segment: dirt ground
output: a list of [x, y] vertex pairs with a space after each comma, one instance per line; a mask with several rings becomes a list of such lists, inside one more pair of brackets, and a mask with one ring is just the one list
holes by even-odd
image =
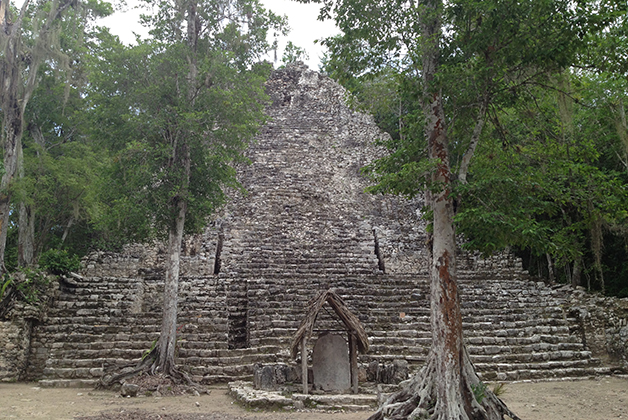
[[[34, 384], [19, 383], [15, 384], [0, 383], [0, 419], [101, 420], [146, 420], [150, 419], [189, 420], [364, 420], [372, 413], [368, 412], [339, 413], [282, 411], [274, 412], [251, 411], [241, 407], [228, 396], [225, 388], [212, 388], [210, 395], [191, 396], [123, 398], [111, 392], [82, 389], [41, 388]], [[501, 397], [522, 420], [603, 420], [620, 418], [628, 419], [628, 378], [612, 377], [572, 382], [551, 382], [507, 384]]]

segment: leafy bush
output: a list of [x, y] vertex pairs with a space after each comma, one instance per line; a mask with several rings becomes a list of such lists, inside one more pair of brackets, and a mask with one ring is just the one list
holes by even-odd
[[41, 254], [39, 261], [39, 266], [52, 274], [60, 275], [67, 274], [72, 271], [78, 271], [80, 267], [80, 258], [74, 254], [70, 255], [67, 250], [51, 249]]
[[49, 283], [49, 280], [43, 271], [29, 268], [23, 268], [18, 271], [11, 273], [6, 273], [2, 278], [0, 286], [0, 301], [6, 297], [10, 299], [9, 293], [13, 292], [18, 301], [22, 301], [31, 304], [35, 304], [39, 302], [40, 295], [44, 294]]
[[23, 268], [21, 271], [22, 276], [16, 275], [14, 281], [17, 290], [21, 295], [22, 299], [27, 303], [34, 304], [39, 302], [40, 295], [44, 293], [49, 283], [49, 280], [44, 272], [35, 269]]

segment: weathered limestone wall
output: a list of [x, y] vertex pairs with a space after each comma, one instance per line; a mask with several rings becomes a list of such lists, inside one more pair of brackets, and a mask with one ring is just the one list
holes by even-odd
[[574, 290], [569, 288], [571, 293], [568, 305], [570, 315], [578, 319], [578, 328], [575, 332], [581, 336], [586, 345], [595, 357], [619, 363], [628, 370], [628, 298], [620, 299], [589, 294], [581, 288]]
[[25, 372], [28, 360], [28, 356], [30, 349], [30, 336], [32, 329], [32, 321], [18, 318], [13, 320], [5, 321], [0, 321], [0, 381], [15, 381], [19, 380], [21, 375]]
[[36, 304], [28, 304], [20, 302], [12, 302], [5, 319], [0, 319], [0, 381], [7, 382], [24, 380], [26, 372], [30, 364], [30, 356], [32, 349], [32, 335], [37, 326], [46, 320], [45, 316], [57, 293], [55, 284], [49, 284], [43, 296], [39, 296]]
[[[107, 371], [140, 358], [145, 351], [151, 348], [159, 333], [163, 292], [163, 280], [148, 275], [132, 277], [90, 277], [71, 285], [61, 283], [58, 295], [44, 322], [34, 329], [31, 340], [30, 360], [23, 379], [61, 379], [67, 385], [91, 384]], [[227, 330], [226, 285], [215, 276], [210, 278], [194, 277], [182, 277], [180, 281], [179, 307], [180, 313], [178, 320], [180, 337], [178, 345], [188, 351], [185, 362], [194, 363], [195, 350], [209, 352], [227, 348]]]
[[425, 222], [419, 218], [420, 200], [409, 201], [394, 197], [371, 196], [363, 192], [370, 182], [360, 175], [361, 168], [383, 153], [373, 142], [388, 136], [378, 129], [371, 117], [352, 110], [346, 104], [346, 91], [330, 79], [301, 65], [295, 65], [274, 73], [268, 83], [268, 92], [273, 102], [267, 111], [272, 120], [266, 125], [249, 151], [252, 164], [241, 169], [241, 180], [249, 194], [234, 201], [220, 217], [224, 232], [223, 273], [237, 275], [257, 275], [298, 270], [307, 273], [316, 272], [364, 274], [382, 271], [393, 274], [425, 272]]
[[[416, 368], [425, 360], [430, 343], [429, 332], [428, 283], [426, 278], [380, 275], [336, 278], [310, 277], [303, 288], [304, 279], [288, 277], [250, 278], [238, 282], [218, 276], [181, 279], [179, 363], [186, 367], [197, 380], [208, 383], [250, 376], [255, 363], [291, 363], [288, 352], [290, 341], [300, 321], [308, 301], [320, 290], [333, 287], [366, 327], [371, 347], [369, 354], [359, 356], [363, 369], [374, 363], [389, 364], [401, 358]], [[497, 380], [541, 379], [549, 377], [569, 377], [612, 372], [598, 363], [598, 357], [615, 366], [626, 359], [626, 300], [589, 296], [568, 287], [549, 288], [543, 284], [524, 280], [463, 279], [461, 285], [465, 335], [472, 359], [485, 378]], [[28, 353], [29, 329], [12, 323], [3, 323], [0, 338], [3, 348], [3, 380], [28, 379], [45, 379], [44, 384], [89, 385], [108, 370], [140, 358], [158, 336], [163, 282], [154, 278], [103, 278], [93, 277], [72, 287], [61, 284], [56, 301], [46, 319], [34, 328]], [[234, 327], [228, 315], [243, 309], [228, 302], [229, 290], [243, 283], [246, 297], [245, 340], [243, 347], [235, 346]], [[322, 330], [335, 330], [339, 324], [334, 318], [322, 313], [316, 327]], [[26, 355], [30, 358], [25, 375]]]

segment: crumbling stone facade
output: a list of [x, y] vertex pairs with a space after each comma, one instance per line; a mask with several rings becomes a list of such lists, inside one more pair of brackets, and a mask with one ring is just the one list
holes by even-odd
[[[373, 143], [384, 136], [369, 117], [346, 106], [346, 92], [330, 79], [300, 64], [276, 71], [266, 85], [272, 102], [267, 109], [270, 120], [248, 152], [252, 164], [239, 168], [240, 179], [248, 194], [234, 194], [233, 200], [216, 215], [206, 233], [185, 239], [180, 283], [178, 361], [197, 381], [208, 383], [253, 377], [254, 364], [291, 364], [289, 346], [308, 301], [324, 290], [332, 288], [358, 317], [369, 335], [370, 352], [358, 358], [366, 376], [402, 359], [413, 370], [425, 360], [430, 343], [425, 222], [418, 217], [422, 202], [364, 194], [368, 182], [359, 169], [382, 153]], [[552, 288], [530, 280], [517, 259], [507, 254], [486, 259], [467, 252], [458, 256], [465, 333], [472, 360], [486, 379], [511, 380], [569, 377], [611, 372], [626, 353], [626, 317], [624, 301], [607, 301], [610, 312], [599, 312], [567, 288]], [[47, 317], [34, 325], [27, 341], [20, 332], [20, 323], [0, 325], [0, 374], [3, 380], [20, 379], [40, 380], [47, 385], [91, 385], [109, 369], [138, 360], [159, 336], [164, 270], [164, 251], [158, 246], [131, 245], [121, 253], [95, 252], [83, 261], [82, 280], [60, 282]], [[26, 341], [30, 344], [25, 362], [10, 368], [6, 360], [18, 360], [12, 351]], [[317, 323], [325, 331], [339, 329], [335, 318], [322, 313]]]
[[0, 321], [0, 380], [10, 381], [17, 380], [21, 372], [25, 371], [26, 367], [26, 363], [30, 349], [30, 333], [32, 329], [32, 325], [29, 321], [22, 318], [18, 318], [14, 320], [4, 321]]
[[625, 368], [628, 368], [628, 298], [619, 299], [589, 294], [582, 287], [575, 290], [570, 289], [570, 298], [568, 304], [570, 315], [578, 320], [578, 328], [574, 331], [581, 336], [584, 343], [594, 356], [612, 363], [618, 363]]
[[[28, 368], [31, 351], [32, 334], [37, 325], [45, 320], [45, 315], [51, 302], [51, 298], [55, 293], [55, 288], [52, 284], [48, 289], [48, 293], [39, 299], [36, 304], [15, 303], [7, 314], [6, 319], [0, 320], [0, 381], [15, 381], [23, 378], [25, 373]], [[46, 351], [40, 347], [39, 351]]]

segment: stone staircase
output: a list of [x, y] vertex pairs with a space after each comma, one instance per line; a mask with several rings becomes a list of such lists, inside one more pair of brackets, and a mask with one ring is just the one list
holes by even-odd
[[[573, 333], [577, 330], [576, 320], [567, 318], [563, 310], [564, 298], [561, 293], [536, 283], [524, 280], [497, 281], [493, 280], [481, 281], [461, 278], [460, 282], [463, 307], [463, 324], [467, 345], [473, 362], [486, 379], [499, 380], [547, 379], [555, 377], [574, 377], [609, 372], [600, 367], [600, 361], [591, 357], [578, 335]], [[398, 276], [365, 276], [357, 278], [346, 278], [334, 283], [322, 278], [319, 291], [331, 286], [343, 298], [348, 306], [361, 320], [369, 336], [370, 352], [360, 356], [360, 362], [366, 365], [371, 361], [390, 362], [397, 358], [403, 358], [418, 368], [426, 359], [431, 340], [429, 318], [429, 293], [427, 280]], [[264, 331], [263, 336], [251, 341], [288, 346], [290, 341], [287, 332], [296, 330], [299, 321], [280, 321], [292, 317], [300, 318], [298, 314], [290, 315], [285, 306], [285, 301], [296, 301], [298, 297], [289, 295], [290, 288], [285, 288], [286, 292], [278, 299], [274, 299], [272, 293], [264, 298], [264, 308], [255, 308], [249, 313], [253, 331]], [[323, 317], [318, 321], [320, 330], [337, 328], [337, 321]], [[305, 292], [301, 291], [301, 308], [306, 306]], [[317, 285], [310, 278], [309, 285]]]
[[[246, 296], [248, 300], [246, 327], [248, 339], [236, 348], [229, 336], [235, 332], [229, 316], [227, 298], [231, 280], [225, 277], [181, 280], [178, 362], [198, 381], [211, 383], [250, 378], [255, 363], [290, 363], [289, 346], [309, 300], [322, 290], [333, 288], [362, 322], [369, 336], [370, 352], [358, 358], [363, 367], [373, 361], [384, 363], [403, 357], [415, 370], [425, 361], [430, 343], [428, 282], [425, 278], [379, 275], [345, 276], [333, 279], [326, 275], [293, 277], [247, 278]], [[463, 324], [469, 354], [484, 379], [504, 381], [590, 376], [610, 372], [586, 350], [575, 330], [575, 320], [567, 317], [562, 309], [563, 297], [560, 292], [526, 280], [479, 280], [462, 278], [460, 282], [463, 307]], [[42, 378], [43, 385], [93, 385], [106, 370], [138, 362], [158, 337], [160, 314], [157, 308], [162, 285], [158, 282], [140, 282], [130, 279], [91, 278], [76, 287], [62, 287], [53, 310], [44, 324], [37, 329], [31, 359], [31, 378]], [[335, 317], [322, 312], [317, 324], [319, 330], [337, 330], [341, 327]]]

